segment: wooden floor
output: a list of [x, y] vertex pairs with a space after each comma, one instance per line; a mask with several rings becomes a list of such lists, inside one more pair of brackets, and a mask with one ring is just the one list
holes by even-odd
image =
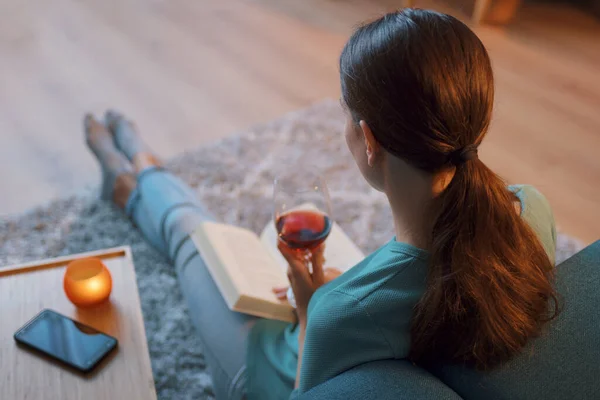
[[[0, 215], [16, 212], [98, 181], [99, 171], [82, 143], [81, 118], [85, 111], [101, 112], [109, 106], [123, 110], [136, 120], [150, 143], [163, 158], [192, 148], [326, 97], [338, 97], [337, 56], [353, 26], [401, 2], [388, 0], [102, 0], [0, 0]], [[476, 29], [493, 56], [497, 82], [497, 104], [494, 124], [481, 155], [485, 161], [511, 182], [535, 183], [550, 199], [560, 227], [588, 242], [600, 238], [600, 23], [573, 8], [533, 5], [523, 7], [516, 22], [507, 28], [481, 27]], [[455, 0], [451, 12], [466, 15], [472, 7], [471, 2]], [[423, 0], [416, 5], [449, 12], [447, 6]]]

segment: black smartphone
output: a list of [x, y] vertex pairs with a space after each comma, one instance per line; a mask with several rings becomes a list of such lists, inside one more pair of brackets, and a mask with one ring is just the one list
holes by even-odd
[[51, 310], [45, 309], [27, 323], [14, 334], [14, 339], [19, 343], [42, 353], [81, 372], [87, 373], [94, 369], [104, 357], [117, 347], [117, 339]]

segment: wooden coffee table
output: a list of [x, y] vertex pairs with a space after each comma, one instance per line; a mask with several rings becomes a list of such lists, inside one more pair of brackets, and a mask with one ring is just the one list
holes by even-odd
[[[112, 249], [0, 268], [0, 399], [12, 400], [31, 399], [65, 400], [70, 399], [113, 399], [154, 400], [156, 395], [130, 247]], [[24, 324], [44, 308], [49, 308], [117, 338], [119, 342], [118, 349], [100, 364], [96, 370], [88, 375], [81, 375], [17, 346], [12, 335]], [[93, 309], [77, 309], [66, 297], [63, 290], [63, 276], [66, 264], [74, 259], [91, 256], [101, 258], [111, 272], [113, 279], [113, 290], [108, 302]]]

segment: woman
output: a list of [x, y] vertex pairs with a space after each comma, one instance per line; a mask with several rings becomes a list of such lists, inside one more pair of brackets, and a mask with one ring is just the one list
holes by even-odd
[[546, 199], [531, 186], [507, 187], [476, 155], [488, 128], [492, 112], [494, 87], [490, 61], [484, 46], [469, 28], [451, 16], [428, 11], [405, 9], [360, 27], [347, 42], [340, 59], [342, 102], [347, 118], [345, 132], [347, 144], [366, 181], [389, 198], [397, 236], [346, 273], [326, 284], [321, 249], [314, 252], [312, 276], [294, 253], [279, 245], [290, 265], [288, 274], [296, 299], [299, 322], [296, 326], [229, 312], [188, 235], [199, 223], [212, 218], [184, 184], [164, 170], [136, 133], [132, 125], [116, 113], [107, 113], [105, 126], [88, 116], [86, 120], [87, 139], [104, 170], [103, 195], [125, 210], [149, 241], [173, 261], [194, 323], [203, 342], [218, 398], [282, 399], [302, 393], [352, 367], [375, 359], [409, 359], [423, 366], [435, 362], [463, 363], [481, 369], [490, 369], [518, 353], [529, 339], [539, 334], [544, 323], [553, 317], [556, 299], [552, 284], [555, 243], [553, 217]]

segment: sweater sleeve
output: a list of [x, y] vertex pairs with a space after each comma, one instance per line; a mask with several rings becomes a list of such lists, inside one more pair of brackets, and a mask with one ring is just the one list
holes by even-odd
[[520, 198], [522, 205], [522, 215], [525, 220], [535, 232], [553, 264], [555, 263], [556, 243], [556, 231], [555, 222], [551, 206], [545, 196], [534, 187], [529, 185], [518, 185], [519, 191], [516, 195]]
[[309, 313], [301, 370], [299, 393], [303, 393], [341, 373], [353, 367], [373, 360], [394, 358], [391, 347], [368, 311], [358, 299], [346, 293], [333, 291], [325, 295]]

